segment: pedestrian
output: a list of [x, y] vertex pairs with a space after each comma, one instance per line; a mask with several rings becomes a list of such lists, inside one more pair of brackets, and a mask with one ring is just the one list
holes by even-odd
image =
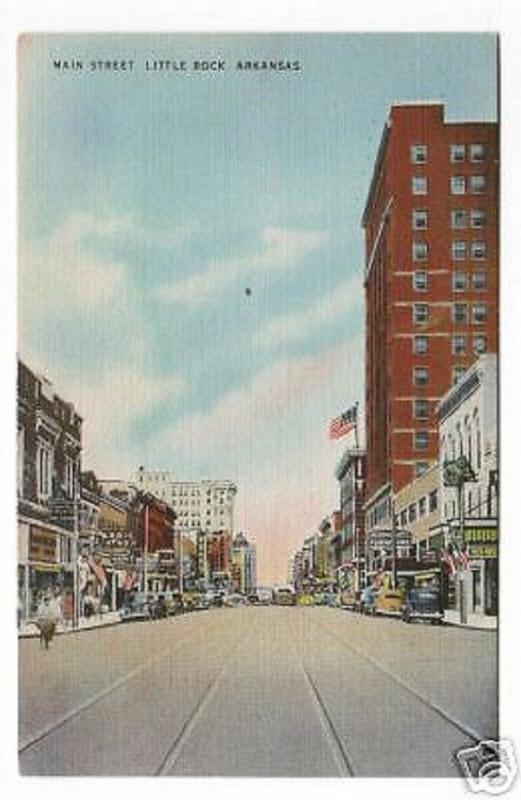
[[51, 602], [51, 595], [45, 594], [38, 607], [37, 614], [37, 620], [36, 624], [40, 633], [40, 645], [47, 650], [54, 636], [56, 629], [56, 611]]

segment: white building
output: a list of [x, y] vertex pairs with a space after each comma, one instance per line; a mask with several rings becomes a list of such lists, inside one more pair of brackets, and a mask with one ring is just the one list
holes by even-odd
[[169, 504], [177, 514], [177, 527], [195, 531], [200, 530], [213, 532], [223, 530], [233, 533], [234, 527], [234, 499], [237, 492], [237, 485], [229, 480], [180, 481], [176, 479], [173, 472], [162, 470], [147, 470], [140, 466], [132, 481], [139, 490], [148, 492]]
[[[454, 460], [461, 456], [465, 456], [477, 478], [476, 482], [466, 483], [464, 490], [464, 516], [478, 518], [497, 518], [497, 472], [498, 468], [497, 453], [497, 356], [491, 353], [481, 356], [460, 378], [457, 384], [450, 389], [441, 400], [438, 407], [439, 429], [440, 463]], [[440, 509], [442, 523], [458, 518], [456, 489], [446, 486], [442, 483], [440, 494]]]
[[[497, 433], [497, 358], [495, 354], [485, 354], [480, 357], [442, 398], [438, 406], [440, 459], [440, 528], [444, 535], [446, 546], [455, 545], [466, 550], [469, 560], [469, 569], [458, 570], [455, 589], [455, 602], [459, 609], [463, 605], [465, 614], [497, 615], [498, 575], [498, 482]], [[444, 485], [443, 464], [455, 461], [462, 456], [466, 458], [476, 480], [470, 480], [463, 485], [461, 516], [458, 501], [458, 488]]]

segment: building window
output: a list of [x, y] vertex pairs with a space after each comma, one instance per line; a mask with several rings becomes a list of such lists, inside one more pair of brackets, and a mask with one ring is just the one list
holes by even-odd
[[462, 260], [466, 258], [467, 254], [467, 242], [463, 240], [456, 240], [452, 242], [452, 258], [455, 260]]
[[416, 462], [415, 467], [415, 477], [419, 477], [426, 472], [429, 468], [429, 463], [427, 462], [422, 461], [420, 462]]
[[486, 352], [487, 348], [487, 340], [485, 334], [478, 334], [473, 336], [473, 350], [474, 354], [479, 355]]
[[402, 527], [406, 527], [407, 523], [407, 512], [406, 510], [402, 510], [400, 514], [400, 524]]
[[419, 499], [418, 504], [418, 509], [419, 515], [420, 517], [425, 516], [427, 509], [427, 500], [426, 496], [424, 496]]
[[20, 427], [17, 431], [17, 490], [18, 496], [23, 497], [24, 495], [24, 467], [25, 445], [25, 432], [23, 427]]
[[428, 336], [414, 336], [414, 354], [423, 354], [427, 353], [428, 349]]
[[465, 176], [452, 176], [450, 180], [450, 187], [452, 195], [461, 195], [465, 194], [466, 190], [466, 181]]
[[424, 323], [428, 321], [428, 305], [424, 303], [415, 303], [413, 308], [414, 318], [414, 323]]
[[416, 271], [413, 275], [413, 286], [415, 290], [420, 291], [426, 291], [428, 287], [428, 279], [427, 272], [423, 271]]
[[486, 321], [487, 312], [486, 303], [474, 303], [472, 309], [472, 320], [474, 324], [480, 324]]
[[450, 144], [450, 160], [454, 163], [459, 162], [463, 162], [465, 159], [465, 144]]
[[467, 212], [462, 209], [455, 209], [451, 211], [451, 227], [454, 229], [463, 229], [467, 227]]
[[454, 335], [452, 345], [453, 354], [462, 354], [466, 352], [467, 346], [467, 337], [464, 335]]
[[411, 184], [412, 194], [415, 195], [427, 195], [427, 178], [424, 176], [412, 176]]
[[482, 143], [475, 143], [470, 145], [470, 162], [483, 162], [485, 159], [485, 145]]
[[415, 386], [423, 386], [427, 385], [428, 381], [428, 369], [424, 367], [413, 367], [413, 381]]
[[423, 261], [427, 259], [428, 255], [428, 247], [426, 242], [422, 241], [414, 241], [412, 244], [412, 256], [414, 261]]
[[472, 288], [475, 290], [482, 290], [486, 289], [487, 279], [487, 275], [484, 270], [480, 270], [472, 273]]
[[46, 499], [52, 494], [52, 480], [53, 454], [51, 449], [44, 445], [39, 444], [37, 450], [37, 479], [38, 495], [40, 499]]
[[[457, 384], [465, 373], [467, 368], [458, 366], [453, 368], [453, 384]], [[460, 455], [462, 454], [462, 450], [461, 439], [460, 440]]]
[[455, 303], [453, 307], [453, 321], [456, 323], [468, 323], [468, 304], [464, 303]]
[[486, 223], [486, 211], [479, 209], [475, 209], [470, 211], [470, 224], [472, 228], [483, 228]]
[[427, 229], [428, 225], [428, 212], [425, 210], [421, 210], [415, 209], [412, 213], [412, 226], [414, 230], [422, 230]]
[[75, 462], [71, 457], [66, 457], [65, 462], [65, 489], [67, 498], [72, 499], [74, 498], [75, 480]]
[[458, 271], [453, 272], [453, 291], [458, 292], [465, 291], [467, 288], [467, 273], [463, 271]]
[[414, 434], [414, 446], [415, 450], [424, 450], [428, 449], [429, 441], [429, 436], [428, 431], [416, 431]]
[[420, 419], [427, 419], [429, 414], [429, 405], [427, 400], [423, 399], [414, 399], [414, 414], [415, 418]]
[[411, 163], [416, 164], [423, 164], [427, 162], [427, 145], [423, 144], [416, 144], [411, 146], [410, 151], [410, 155]]
[[471, 244], [471, 254], [473, 259], [481, 259], [485, 258], [486, 254], [486, 243], [480, 240], [478, 241], [473, 241]]
[[411, 504], [408, 508], [408, 519], [409, 523], [411, 523], [415, 522], [416, 518], [416, 506], [415, 504]]
[[470, 177], [470, 189], [473, 194], [480, 194], [485, 192], [486, 188], [486, 180], [484, 175], [474, 175]]

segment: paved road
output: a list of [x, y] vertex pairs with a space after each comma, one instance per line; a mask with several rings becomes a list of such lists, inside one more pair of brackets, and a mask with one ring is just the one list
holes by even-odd
[[57, 638], [46, 653], [35, 640], [20, 640], [20, 766], [25, 775], [357, 776], [458, 776], [453, 752], [481, 738], [497, 736], [496, 634], [421, 624], [407, 625], [390, 618], [371, 619], [333, 608], [251, 608], [214, 610], [153, 623], [131, 623]]

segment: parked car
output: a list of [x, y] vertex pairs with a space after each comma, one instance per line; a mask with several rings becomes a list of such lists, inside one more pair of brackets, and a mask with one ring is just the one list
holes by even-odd
[[371, 586], [366, 586], [363, 590], [361, 594], [360, 603], [360, 612], [363, 614], [370, 614], [374, 615], [376, 613], [375, 604], [376, 593], [375, 589]]
[[296, 595], [291, 589], [287, 588], [279, 588], [273, 591], [273, 601], [272, 601], [274, 605], [289, 606], [294, 606], [296, 603]]
[[146, 620], [150, 618], [150, 609], [147, 595], [145, 593], [137, 592], [136, 593], [132, 593], [120, 611], [121, 622], [125, 622], [135, 620]]
[[357, 600], [359, 604], [360, 593], [356, 592], [352, 589], [346, 589], [341, 591], [339, 598], [339, 604], [341, 608], [350, 609], [356, 609], [357, 605]]
[[380, 590], [376, 596], [375, 601], [375, 612], [381, 614], [396, 615], [400, 616], [404, 605], [404, 595], [402, 590], [398, 589], [389, 589], [385, 588]]
[[429, 585], [412, 587], [408, 592], [406, 600], [402, 610], [402, 621], [409, 623], [414, 619], [423, 619], [430, 620], [432, 624], [441, 624], [444, 615], [441, 605], [441, 601], [440, 590], [438, 586]]
[[233, 608], [244, 606], [247, 604], [246, 598], [242, 595], [237, 593], [226, 595], [223, 598], [223, 606]]
[[308, 594], [297, 595], [297, 605], [307, 606], [311, 606], [314, 605], [314, 598], [312, 595]]

